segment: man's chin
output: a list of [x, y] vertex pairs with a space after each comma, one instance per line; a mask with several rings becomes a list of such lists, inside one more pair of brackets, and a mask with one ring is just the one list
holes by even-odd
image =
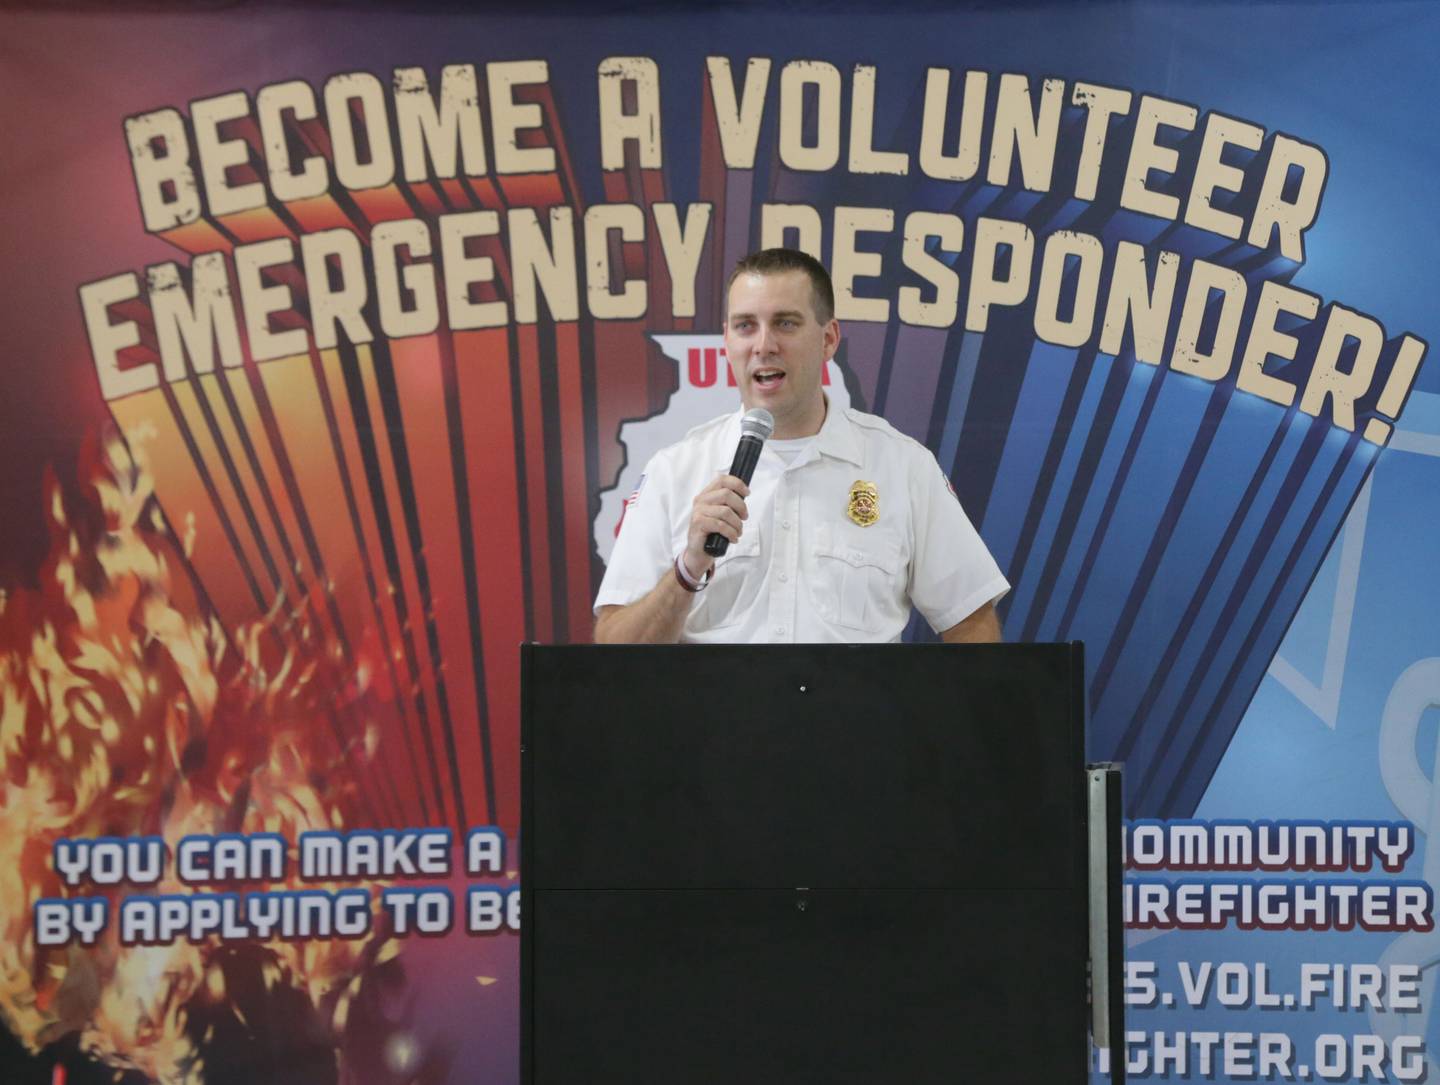
[[742, 402], [747, 410], [757, 408], [763, 408], [776, 415], [783, 409], [784, 397], [778, 394], [778, 390], [774, 392], [767, 392], [753, 386], [750, 390], [742, 396]]

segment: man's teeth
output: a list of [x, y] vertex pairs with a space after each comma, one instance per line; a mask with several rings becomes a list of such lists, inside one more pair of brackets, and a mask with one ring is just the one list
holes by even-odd
[[755, 380], [760, 383], [770, 383], [785, 376], [782, 371], [774, 370], [762, 370], [755, 373]]

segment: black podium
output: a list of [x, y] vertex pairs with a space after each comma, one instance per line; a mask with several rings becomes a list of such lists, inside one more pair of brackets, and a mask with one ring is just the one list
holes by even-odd
[[523, 656], [522, 769], [522, 1081], [529, 1085], [683, 1085], [1008, 1082], [1081, 1083], [1087, 1072], [1087, 782], [1083, 767], [1083, 669], [1078, 645], [739, 646], [526, 647]]

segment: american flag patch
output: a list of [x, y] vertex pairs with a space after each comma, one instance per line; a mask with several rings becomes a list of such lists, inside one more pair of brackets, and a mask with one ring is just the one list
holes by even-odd
[[633, 490], [623, 503], [620, 516], [615, 528], [614, 534], [618, 537], [628, 510], [638, 499], [646, 479], [646, 474], [642, 473]]

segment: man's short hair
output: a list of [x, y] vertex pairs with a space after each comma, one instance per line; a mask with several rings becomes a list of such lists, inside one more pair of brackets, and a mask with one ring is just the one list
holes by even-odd
[[828, 323], [834, 316], [834, 295], [832, 282], [828, 271], [817, 259], [801, 251], [785, 248], [770, 248], [751, 253], [738, 262], [726, 281], [725, 294], [727, 309], [730, 290], [737, 278], [743, 274], [768, 275], [799, 271], [807, 275], [812, 285], [812, 305], [819, 323]]

